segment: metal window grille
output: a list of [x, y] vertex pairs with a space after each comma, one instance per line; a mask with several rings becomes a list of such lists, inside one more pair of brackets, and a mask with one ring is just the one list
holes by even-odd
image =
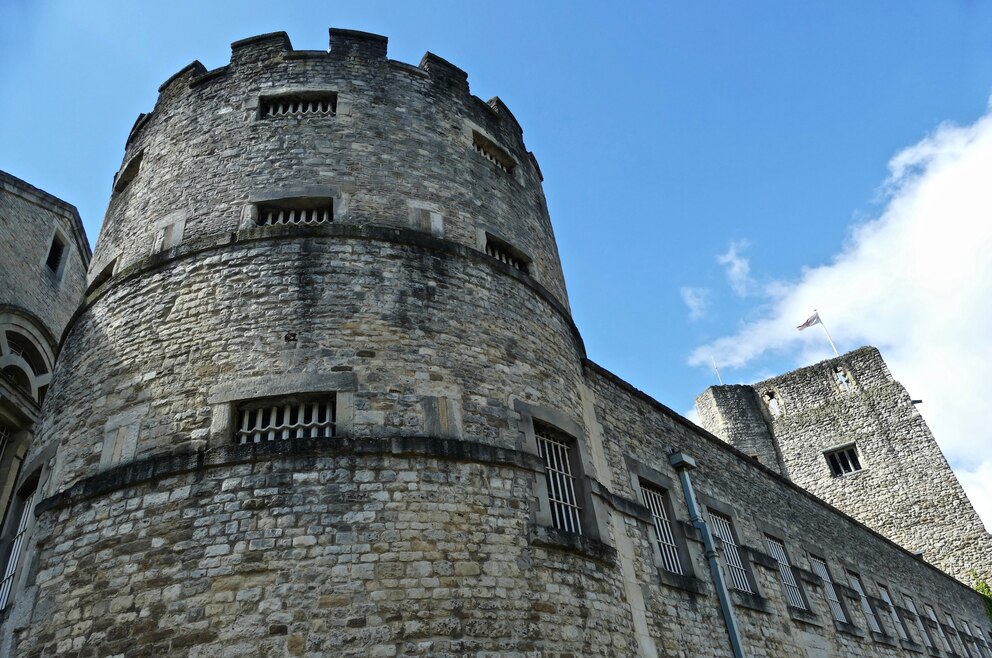
[[946, 615], [947, 619], [947, 624], [954, 632], [961, 644], [964, 649], [965, 655], [971, 657], [971, 653], [965, 638], [958, 629], [953, 619], [950, 615]]
[[951, 652], [953, 650], [951, 646], [950, 641], [945, 632], [939, 620], [933, 607], [928, 604], [925, 604], [925, 608], [928, 616], [935, 625], [942, 643], [945, 651]]
[[740, 554], [739, 549], [734, 537], [730, 519], [710, 511], [710, 517], [715, 535], [723, 541], [723, 553], [725, 562], [731, 577], [732, 588], [741, 591], [751, 593], [752, 591]]
[[895, 608], [895, 605], [887, 588], [882, 585], [878, 585], [882, 600], [888, 604], [893, 626], [901, 640], [908, 640], [908, 634], [899, 615]]
[[824, 454], [830, 467], [832, 475], [836, 477], [862, 470], [862, 466], [855, 446], [851, 446]]
[[825, 561], [814, 556], [810, 556], [810, 562], [812, 571], [823, 580], [824, 593], [833, 615], [836, 620], [844, 623], [848, 623], [848, 619], [834, 587], [828, 568]]
[[319, 206], [298, 206], [281, 205], [275, 206], [263, 205], [258, 208], [257, 225], [313, 225], [333, 222], [333, 205], [330, 201]]
[[678, 574], [683, 574], [683, 571], [676, 542], [674, 536], [671, 522], [668, 516], [666, 505], [667, 494], [664, 490], [642, 484], [641, 489], [645, 504], [651, 511], [659, 547], [664, 567], [667, 571]]
[[11, 432], [9, 428], [4, 424], [0, 422], [0, 463], [2, 463], [2, 459], [8, 442], [10, 437]]
[[322, 96], [304, 97], [292, 95], [268, 97], [261, 99], [261, 113], [263, 117], [271, 117], [287, 115], [299, 115], [313, 114], [334, 115], [336, 111], [336, 94]]
[[581, 508], [577, 502], [575, 477], [572, 473], [571, 460], [572, 442], [560, 436], [555, 431], [545, 427], [535, 425], [535, 433], [540, 454], [544, 461], [548, 493], [553, 525], [557, 529], [577, 534], [582, 534], [580, 519]]
[[869, 601], [866, 596], [864, 588], [861, 582], [860, 577], [849, 571], [849, 580], [851, 587], [857, 591], [859, 595], [862, 609], [869, 627], [874, 632], [881, 633], [881, 628]]
[[0, 581], [0, 610], [5, 609], [10, 601], [10, 596], [16, 574], [17, 566], [22, 550], [24, 538], [33, 508], [34, 491], [24, 499], [16, 532], [9, 553], [2, 581]]
[[924, 642], [928, 648], [934, 648], [933, 640], [931, 638], [928, 630], [920, 617], [919, 612], [915, 605], [915, 603], [910, 596], [904, 596], [905, 603], [907, 608], [915, 617], [919, 632]]
[[515, 163], [512, 157], [501, 148], [484, 136], [477, 132], [473, 132], [473, 147], [481, 154], [505, 173], [512, 173]]
[[963, 642], [970, 656], [972, 655], [968, 646], [973, 644], [980, 653], [981, 648], [972, 634], [970, 627], [966, 621], [962, 620]]
[[240, 412], [240, 420], [236, 435], [237, 443], [242, 444], [296, 438], [329, 438], [335, 435], [335, 402], [333, 397], [329, 399], [286, 402], [264, 406], [254, 405], [242, 408]]
[[777, 562], [781, 578], [787, 597], [789, 605], [796, 608], [806, 610], [807, 606], [805, 602], [801, 591], [797, 583], [787, 556], [784, 545], [781, 541], [768, 536], [766, 536], [766, 544], [772, 556]]
[[487, 240], [485, 250], [488, 255], [524, 273], [528, 273], [528, 264], [527, 260], [517, 255], [510, 246], [490, 237]]

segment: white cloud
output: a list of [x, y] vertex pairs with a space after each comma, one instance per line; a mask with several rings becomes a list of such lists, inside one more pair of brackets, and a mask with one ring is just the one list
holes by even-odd
[[[848, 243], [829, 265], [805, 270], [796, 281], [765, 288], [769, 311], [737, 332], [695, 349], [689, 360], [694, 365], [709, 365], [711, 355], [724, 367], [744, 367], [770, 351], [792, 355], [799, 366], [833, 355], [818, 326], [799, 333], [795, 328], [817, 308], [841, 351], [869, 343], [879, 347], [894, 376], [916, 397], [925, 400], [920, 409], [987, 526], [992, 528], [992, 437], [986, 412], [992, 391], [992, 235], [992, 110], [971, 126], [941, 125], [935, 133], [891, 158], [890, 175], [883, 188], [884, 208], [876, 218], [854, 227]], [[727, 256], [729, 276], [737, 253], [732, 244]]]
[[747, 295], [751, 288], [750, 265], [749, 260], [740, 254], [748, 247], [747, 241], [732, 241], [729, 246], [727, 252], [717, 257], [717, 262], [724, 267], [726, 276], [731, 287], [737, 295], [742, 297]]
[[696, 320], [705, 316], [709, 307], [709, 291], [705, 288], [681, 287], [680, 294], [689, 311], [689, 316], [690, 320]]

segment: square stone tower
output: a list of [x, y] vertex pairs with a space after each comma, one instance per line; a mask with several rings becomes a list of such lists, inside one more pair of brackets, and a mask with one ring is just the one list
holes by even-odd
[[703, 427], [760, 462], [911, 551], [922, 554], [925, 560], [972, 586], [975, 573], [987, 581], [992, 573], [992, 540], [905, 388], [893, 378], [876, 347], [863, 347], [838, 357], [751, 385], [711, 386], [697, 398], [696, 405]]

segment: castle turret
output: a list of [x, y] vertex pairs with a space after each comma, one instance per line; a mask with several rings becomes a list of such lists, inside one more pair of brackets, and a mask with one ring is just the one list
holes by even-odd
[[877, 349], [867, 346], [835, 358], [748, 386], [720, 386], [708, 388], [696, 401], [702, 426], [749, 455], [778, 454], [783, 475], [964, 582], [973, 586], [976, 574], [987, 581], [992, 575], [992, 540], [907, 391], [892, 376]]

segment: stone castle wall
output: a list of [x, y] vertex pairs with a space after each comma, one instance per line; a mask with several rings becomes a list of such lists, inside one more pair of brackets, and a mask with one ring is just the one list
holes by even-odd
[[[986, 580], [992, 577], [992, 541], [905, 388], [893, 379], [876, 348], [863, 348], [834, 359], [745, 387], [714, 387], [699, 398], [701, 423], [742, 450], [752, 434], [769, 432], [781, 457], [786, 477], [854, 517], [968, 584], [974, 584], [973, 571]], [[836, 477], [832, 474], [824, 453], [849, 445], [855, 445], [863, 469]], [[774, 417], [759, 400], [770, 391], [777, 397], [782, 412]], [[738, 419], [738, 424], [713, 424], [719, 413]], [[840, 368], [848, 386], [844, 387], [839, 380], [835, 369]]]
[[[498, 99], [486, 104], [469, 95], [464, 72], [429, 54], [418, 68], [386, 60], [383, 37], [333, 30], [330, 54], [292, 51], [284, 34], [266, 35], [233, 44], [232, 64], [209, 73], [192, 64], [163, 85], [157, 108], [134, 127], [95, 256], [90, 293], [67, 334], [41, 431], [25, 463], [38, 472], [38, 501], [13, 607], [0, 613], [0, 654], [34, 658], [52, 655], [285, 656], [364, 655], [727, 656], [729, 646], [708, 564], [667, 454], [674, 447], [699, 459], [693, 476], [706, 509], [728, 515], [736, 525], [754, 592], [733, 597], [749, 656], [900, 656], [925, 642], [915, 627], [901, 643], [877, 585], [891, 586], [899, 615], [915, 624], [902, 599], [906, 593], [984, 634], [990, 629], [977, 594], [688, 422], [587, 360], [572, 320], [536, 165], [521, 141], [519, 126]], [[255, 403], [289, 404], [316, 395], [334, 402], [335, 436], [237, 443], [242, 408]], [[335, 222], [311, 226], [258, 226], [259, 203], [285, 198], [334, 200]], [[685, 574], [662, 569], [654, 521], [642, 495], [648, 484], [665, 491]], [[258, 108], [266, 94], [327, 93], [336, 93], [336, 115], [262, 118]], [[807, 559], [815, 550], [834, 570], [850, 622], [835, 623]], [[804, 593], [805, 609], [789, 607], [765, 535], [783, 540]], [[554, 520], [551, 496], [561, 493], [548, 471], [570, 469], [579, 532], [567, 532]], [[884, 632], [868, 632], [858, 596], [840, 580], [846, 568], [863, 574]], [[547, 461], [538, 436], [555, 436], [567, 447], [564, 462]], [[513, 249], [510, 260], [486, 251], [486, 233]]]

